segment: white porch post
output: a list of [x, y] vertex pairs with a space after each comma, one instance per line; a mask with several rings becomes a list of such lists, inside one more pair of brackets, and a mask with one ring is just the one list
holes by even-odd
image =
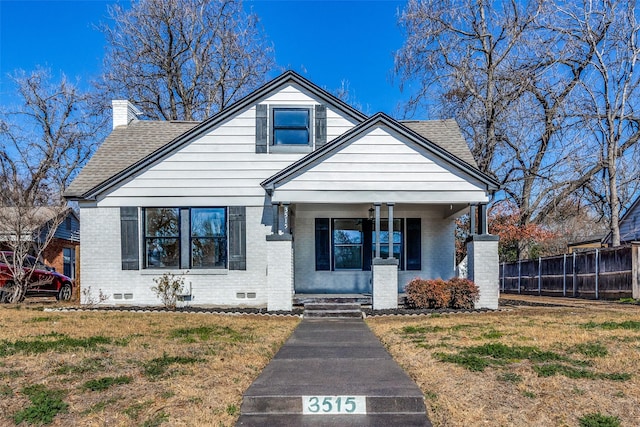
[[393, 309], [397, 309], [398, 299], [398, 260], [393, 257], [393, 203], [387, 203], [389, 220], [388, 225], [389, 247], [389, 256], [385, 259], [380, 258], [380, 217], [379, 212], [380, 208], [379, 204], [376, 204], [376, 257], [373, 261], [372, 269], [373, 277], [373, 310]]
[[475, 306], [477, 308], [482, 308], [497, 309], [499, 296], [499, 279], [498, 236], [486, 234], [479, 234], [469, 236], [467, 243], [468, 274], [467, 277], [471, 280], [479, 287], [480, 293], [479, 299]]
[[280, 204], [272, 203], [273, 221], [273, 227], [272, 234], [266, 236], [267, 244], [267, 311], [291, 311], [294, 290], [293, 241], [292, 236], [289, 232], [290, 228], [289, 219], [289, 203], [283, 203], [284, 211], [284, 224], [281, 228], [279, 218], [280, 209]]
[[380, 246], [381, 248], [380, 239], [380, 209], [381, 203], [376, 202], [375, 204], [374, 202], [375, 210], [375, 235], [376, 239], [375, 254], [375, 258], [380, 258]]

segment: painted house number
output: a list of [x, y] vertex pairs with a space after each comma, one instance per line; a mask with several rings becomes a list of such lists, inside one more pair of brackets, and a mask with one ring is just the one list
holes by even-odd
[[366, 414], [366, 396], [303, 396], [303, 414]]

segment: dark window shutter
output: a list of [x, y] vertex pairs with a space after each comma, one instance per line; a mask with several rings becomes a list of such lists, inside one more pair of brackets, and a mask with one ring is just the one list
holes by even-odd
[[120, 207], [121, 233], [121, 254], [122, 270], [139, 270], [139, 237], [138, 214], [138, 209], [135, 207]]
[[366, 218], [363, 222], [363, 270], [367, 271], [371, 271], [372, 258], [373, 254], [372, 253], [373, 241], [372, 237], [373, 229], [373, 221]]
[[408, 218], [406, 221], [407, 226], [406, 245], [407, 263], [406, 270], [421, 270], [421, 218]]
[[246, 208], [243, 206], [233, 206], [229, 208], [229, 270], [246, 270]]
[[268, 125], [267, 118], [267, 105], [256, 105], [256, 153], [267, 153], [267, 129]]
[[316, 147], [320, 147], [327, 143], [327, 132], [326, 128], [327, 126], [326, 105], [316, 105], [315, 110], [315, 143]]
[[316, 271], [331, 270], [330, 255], [330, 235], [329, 218], [315, 218], [315, 253]]

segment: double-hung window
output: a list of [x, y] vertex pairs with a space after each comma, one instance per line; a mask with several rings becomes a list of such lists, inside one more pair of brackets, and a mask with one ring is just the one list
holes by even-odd
[[335, 270], [361, 270], [363, 265], [363, 220], [357, 219], [333, 219], [333, 254], [334, 260], [333, 264]]
[[180, 231], [181, 217], [179, 208], [146, 208], [144, 211], [145, 216], [144, 220], [145, 228], [144, 236], [145, 258], [145, 264], [147, 268], [180, 268]]
[[150, 268], [225, 268], [227, 264], [227, 217], [226, 208], [145, 208], [144, 213], [145, 230], [144, 234], [145, 256], [145, 267]]
[[191, 262], [192, 268], [217, 268], [226, 267], [227, 257], [226, 210], [223, 208], [191, 208], [191, 233], [190, 237], [191, 253]]
[[[376, 233], [374, 220], [366, 219], [343, 219], [315, 218], [315, 263], [317, 271], [328, 270], [371, 270], [371, 266], [376, 254]], [[399, 260], [398, 269], [403, 270], [422, 270], [421, 231], [421, 218], [394, 218], [392, 232], [389, 232], [388, 220], [384, 219], [380, 222], [380, 258], [389, 258], [389, 239], [392, 239], [393, 257]]]
[[272, 113], [272, 144], [277, 146], [288, 145], [300, 146], [301, 145], [310, 145], [310, 110], [306, 108], [273, 108]]

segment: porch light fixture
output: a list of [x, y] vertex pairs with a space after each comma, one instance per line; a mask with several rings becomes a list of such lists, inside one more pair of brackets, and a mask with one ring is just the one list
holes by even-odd
[[375, 209], [372, 207], [370, 207], [368, 211], [369, 216], [367, 217], [371, 220], [373, 220], [375, 216]]

